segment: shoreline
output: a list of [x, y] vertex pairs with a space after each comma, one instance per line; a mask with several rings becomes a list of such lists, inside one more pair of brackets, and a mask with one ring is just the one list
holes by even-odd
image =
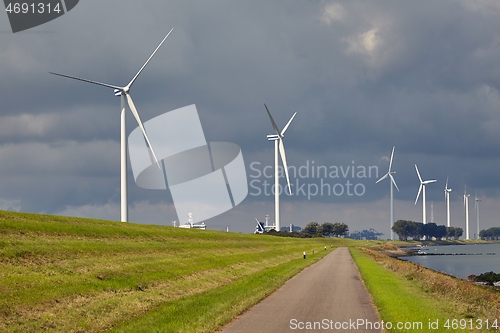
[[[411, 262], [426, 269], [459, 279], [461, 280], [470, 282], [476, 285], [486, 287], [486, 288], [498, 291], [500, 290], [500, 285], [494, 285], [500, 281], [495, 281], [493, 285], [489, 285], [486, 281], [477, 280], [477, 277], [482, 274], [486, 274], [494, 271], [489, 269], [478, 274], [472, 274], [465, 278], [451, 274], [450, 273], [425, 266], [407, 259], [406, 258], [417, 256], [489, 256], [494, 256], [498, 254], [496, 252], [474, 253], [465, 253], [461, 252], [445, 253], [421, 252], [419, 251], [425, 251], [428, 245], [417, 246], [396, 246], [401, 250], [407, 254], [404, 254], [399, 251], [390, 251], [389, 255], [386, 251], [381, 251], [385, 254], [396, 259], [407, 262]], [[498, 242], [489, 242], [489, 243], [449, 244], [444, 245], [434, 244], [430, 245], [435, 247], [453, 245], [477, 245], [479, 244], [490, 245], [498, 244]]]
[[[381, 318], [387, 321], [405, 319], [405, 320], [426, 322], [431, 318], [479, 318], [491, 320], [497, 319], [500, 312], [499, 301], [500, 293], [492, 288], [486, 288], [465, 280], [401, 259], [389, 256], [381, 252], [397, 246], [389, 243], [375, 247], [357, 248], [359, 264], [361, 264], [363, 278], [374, 298], [375, 302], [381, 313]], [[425, 311], [433, 309], [431, 314]]]

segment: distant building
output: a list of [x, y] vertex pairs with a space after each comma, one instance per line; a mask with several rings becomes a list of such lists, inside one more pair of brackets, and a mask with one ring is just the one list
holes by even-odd
[[299, 226], [296, 226], [292, 224], [288, 225], [290, 226], [282, 226], [280, 230], [280, 231], [285, 232], [299, 232], [303, 230], [303, 228]]
[[[206, 226], [204, 222], [193, 222], [193, 218], [192, 213], [189, 213], [188, 216], [188, 220], [186, 223], [179, 225], [179, 228], [192, 228], [197, 229], [206, 230]], [[175, 220], [174, 222], [176, 222]], [[175, 224], [174, 225], [175, 227]]]
[[351, 232], [346, 238], [348, 238], [360, 240], [377, 240], [384, 234], [379, 232], [372, 228], [368, 230], [358, 231]]

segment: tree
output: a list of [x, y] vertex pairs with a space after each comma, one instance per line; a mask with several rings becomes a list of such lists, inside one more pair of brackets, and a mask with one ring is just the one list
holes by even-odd
[[394, 224], [392, 228], [393, 232], [394, 232], [398, 235], [400, 240], [402, 240], [407, 241], [409, 237], [410, 237], [414, 236], [417, 228], [415, 224], [415, 222], [406, 220], [399, 220], [394, 223]]
[[463, 229], [458, 227], [446, 227], [446, 237], [449, 239], [453, 239], [458, 240], [461, 235], [462, 237], [463, 231]]
[[414, 222], [414, 224], [413, 229], [414, 229], [412, 238], [415, 240], [420, 240], [424, 235], [424, 224], [421, 222]]
[[319, 223], [315, 222], [311, 222], [307, 224], [304, 229], [304, 233], [305, 233], [311, 236], [316, 236], [320, 231], [320, 227]]
[[485, 282], [489, 285], [493, 285], [496, 282], [500, 281], [500, 274], [498, 274], [492, 271], [484, 273], [483, 273], [476, 277], [476, 281], [480, 281]]
[[344, 223], [334, 223], [333, 226], [333, 234], [338, 237], [347, 235], [348, 231], [349, 231], [348, 226]]
[[493, 227], [485, 230], [481, 230], [479, 234], [479, 235], [481, 239], [486, 238], [495, 239], [499, 239], [500, 235], [500, 227]]
[[334, 233], [334, 224], [333, 224], [329, 222], [324, 222], [321, 226], [320, 225], [321, 233], [324, 237], [329, 237], [333, 235]]
[[437, 232], [437, 224], [432, 222], [428, 223], [423, 225], [422, 233], [423, 231], [423, 236], [425, 236], [427, 240], [431, 240], [435, 236]]
[[447, 233], [446, 226], [442, 225], [438, 225], [436, 229], [436, 234], [435, 232], [434, 236], [437, 240], [441, 240], [444, 236], [445, 238]]

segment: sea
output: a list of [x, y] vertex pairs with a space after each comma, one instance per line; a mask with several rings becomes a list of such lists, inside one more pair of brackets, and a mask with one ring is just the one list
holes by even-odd
[[500, 273], [500, 243], [494, 244], [481, 244], [459, 245], [431, 246], [427, 246], [420, 248], [415, 248], [428, 255], [423, 255], [400, 257], [402, 259], [419, 264], [425, 267], [451, 275], [465, 280], [470, 275], [479, 275], [483, 273], [492, 271], [496, 273]]

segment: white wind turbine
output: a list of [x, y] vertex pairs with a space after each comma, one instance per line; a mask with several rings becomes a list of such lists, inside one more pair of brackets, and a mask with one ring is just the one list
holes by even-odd
[[395, 147], [393, 145], [393, 147], [390, 160], [388, 172], [378, 180], [375, 182], [378, 183], [388, 177], [389, 177], [391, 181], [390, 184], [390, 230], [391, 240], [394, 240], [394, 233], [392, 229], [394, 222], [394, 218], [393, 197], [393, 187], [394, 185], [399, 192], [399, 189], [397, 185], [393, 176], [396, 172], [392, 171], [391, 170], [393, 159]]
[[161, 167], [157, 159], [136, 108], [130, 95], [130, 89], [135, 81], [152, 58], [173, 30], [172, 28], [163, 39], [144, 64], [131, 80], [126, 86], [117, 86], [67, 75], [50, 72], [52, 74], [64, 77], [94, 84], [114, 89], [115, 96], [121, 96], [121, 178], [121, 222], [127, 222], [128, 218], [127, 185], [127, 153], [126, 130], [126, 109], [127, 105], [134, 116], [147, 142], [158, 167]]
[[477, 230], [476, 239], [479, 239], [480, 226], [479, 223], [479, 201], [481, 201], [479, 197], [477, 195], [477, 191], [475, 191], [475, 206], [476, 214]]
[[426, 185], [438, 181], [436, 180], [429, 180], [423, 181], [420, 175], [417, 165], [415, 163], [415, 168], [420, 181], [420, 185], [418, 193], [415, 201], [415, 205], [416, 204], [422, 190], [423, 198], [423, 224], [426, 224]]
[[446, 204], [447, 212], [447, 227], [449, 227], [451, 226], [450, 221], [450, 209], [449, 200], [450, 192], [453, 190], [450, 188], [448, 188], [448, 176], [446, 182], [446, 183], [444, 191]]
[[276, 231], [280, 231], [280, 218], [279, 195], [279, 187], [278, 156], [278, 150], [281, 157], [286, 177], [288, 187], [290, 194], [292, 193], [289, 178], [288, 168], [286, 158], [283, 140], [284, 135], [287, 129], [297, 113], [297, 112], [294, 113], [288, 122], [280, 132], [266, 104], [264, 104], [267, 112], [269, 116], [274, 130], [277, 134], [267, 135], [267, 139], [270, 141], [275, 141], [275, 225]]
[[464, 196], [463, 194], [464, 200], [465, 215], [466, 233], [466, 240], [468, 240], [470, 239], [469, 234], [469, 200], [470, 194], [467, 194], [466, 191], [466, 187], [465, 185]]

